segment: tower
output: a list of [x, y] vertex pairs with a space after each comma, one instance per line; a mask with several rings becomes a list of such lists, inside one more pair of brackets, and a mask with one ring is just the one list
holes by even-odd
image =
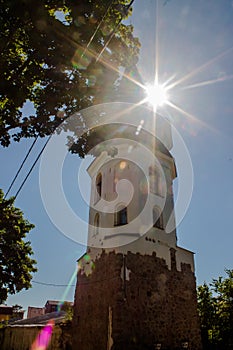
[[197, 311], [193, 253], [178, 246], [174, 213], [173, 182], [177, 176], [174, 158], [171, 153], [172, 145], [171, 127], [169, 121], [157, 115], [156, 117], [147, 109], [134, 109], [126, 108], [119, 124], [119, 113], [114, 112], [117, 116], [117, 124], [112, 123], [98, 131], [102, 136], [101, 147], [97, 146], [93, 151], [95, 158], [87, 170], [92, 182], [89, 219], [88, 245], [86, 254], [79, 259], [78, 279], [75, 295], [74, 326], [74, 349], [96, 350], [167, 349], [178, 349], [186, 346], [190, 349], [201, 350], [200, 334]]

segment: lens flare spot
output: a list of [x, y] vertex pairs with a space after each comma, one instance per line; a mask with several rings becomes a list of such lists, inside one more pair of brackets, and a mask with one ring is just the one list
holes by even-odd
[[89, 22], [92, 24], [96, 24], [98, 21], [98, 19], [93, 16], [94, 17], [90, 17], [89, 20]]
[[144, 194], [148, 194], [148, 183], [146, 179], [142, 179], [139, 184], [139, 188], [141, 193]]
[[111, 34], [113, 30], [113, 27], [109, 25], [105, 24], [107, 25], [103, 25], [101, 29], [102, 34], [105, 36], [107, 36]]
[[79, 69], [83, 70], [87, 68], [91, 62], [91, 56], [83, 53], [83, 49], [77, 49], [71, 61], [73, 66], [78, 69]]
[[120, 170], [124, 170], [126, 168], [127, 164], [125, 161], [121, 161], [119, 165]]
[[86, 254], [84, 257], [84, 259], [86, 262], [90, 262], [91, 258], [90, 255]]
[[52, 320], [50, 320], [46, 325], [39, 333], [32, 345], [30, 350], [45, 350], [49, 345], [52, 335], [54, 325], [54, 321]]
[[94, 75], [90, 75], [87, 80], [87, 85], [88, 87], [92, 87], [95, 86], [97, 80], [95, 76]]
[[57, 112], [57, 118], [60, 118], [61, 119], [65, 117], [65, 112], [60, 110]]
[[79, 27], [85, 24], [86, 22], [86, 20], [84, 16], [78, 16], [77, 19], [76, 18], [74, 22], [77, 27]]
[[91, 269], [94, 270], [95, 268], [95, 264], [92, 260], [91, 262]]
[[133, 149], [133, 146], [131, 144], [128, 148], [128, 153], [131, 153]]

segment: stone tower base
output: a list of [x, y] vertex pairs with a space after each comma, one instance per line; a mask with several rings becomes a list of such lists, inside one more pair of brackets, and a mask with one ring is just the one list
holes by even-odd
[[75, 296], [73, 331], [73, 350], [127, 350], [156, 349], [155, 344], [161, 344], [161, 349], [182, 349], [182, 342], [188, 342], [188, 349], [201, 350], [200, 330], [197, 312], [196, 289], [195, 277], [189, 264], [181, 264], [181, 271], [176, 270], [175, 249], [171, 249], [171, 270], [163, 259], [156, 257], [155, 253], [148, 255], [135, 254], [130, 252], [126, 254], [112, 252], [108, 253], [103, 251], [100, 256], [94, 259], [87, 255], [78, 262], [80, 266]]

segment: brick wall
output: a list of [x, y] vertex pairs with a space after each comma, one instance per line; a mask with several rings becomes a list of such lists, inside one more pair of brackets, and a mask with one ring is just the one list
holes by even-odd
[[176, 270], [175, 249], [171, 249], [172, 270], [169, 270], [164, 260], [153, 255], [146, 255], [134, 254], [129, 252], [125, 255], [112, 252], [108, 254], [103, 252], [101, 256], [93, 262], [89, 261], [92, 266], [92, 271], [89, 275], [83, 274], [81, 269], [78, 275], [78, 283], [76, 288], [73, 327], [73, 349], [86, 350], [109, 350], [154, 349], [154, 344], [158, 342], [162, 344], [162, 349], [179, 349], [182, 341], [189, 341], [189, 349], [201, 350], [199, 325], [196, 306], [196, 287], [195, 278], [188, 264], [183, 264], [181, 272]]

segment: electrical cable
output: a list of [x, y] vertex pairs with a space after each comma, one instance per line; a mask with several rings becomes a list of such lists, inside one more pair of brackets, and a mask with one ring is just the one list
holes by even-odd
[[98, 31], [104, 20], [106, 16], [114, 1], [115, 0], [111, 0], [109, 3], [109, 4], [105, 13], [98, 25], [96, 29], [90, 39], [88, 43], [81, 56], [81, 59], [85, 54], [86, 52], [93, 40]]
[[53, 134], [51, 134], [48, 138], [46, 142], [39, 153], [36, 159], [32, 165], [29, 171], [23, 181], [19, 188], [14, 197], [17, 198], [17, 197], [21, 190], [28, 178], [36, 164], [44, 150], [47, 145]]
[[[96, 59], [96, 62], [98, 62], [101, 56], [105, 50], [106, 48], [109, 44], [115, 34], [115, 33], [119, 26], [123, 18], [123, 16], [122, 14], [119, 20], [119, 21], [114, 28], [112, 33], [99, 54]], [[124, 16], [125, 15], [127, 15], [130, 8], [135, 0], [131, 0], [130, 4], [125, 6]]]
[[[8, 189], [4, 197], [4, 199], [5, 199], [10, 191], [26, 161], [34, 146], [39, 136], [37, 136], [33, 142], [25, 157], [20, 166]], [[115, 0], [111, 0], [104, 15], [101, 20], [93, 34], [88, 43], [82, 54], [81, 58], [83, 57], [94, 38], [96, 34], [103, 22], [108, 12], [114, 1]], [[30, 174], [37, 162], [44, 149], [48, 142], [47, 142], [43, 148], [41, 152], [32, 166], [23, 182], [19, 188], [15, 196], [15, 198], [17, 197], [23, 186]]]
[[[73, 285], [65, 284], [61, 284], [49, 283], [38, 281], [32, 280], [32, 283], [38, 284], [46, 286], [61, 287], [74, 287], [77, 285], [71, 284]], [[79, 285], [84, 285], [92, 283], [97, 283], [107, 281], [118, 278], [120, 276], [114, 276], [110, 278], [105, 278], [97, 280], [91, 281], [78, 282]]]
[[[17, 197], [28, 178], [40, 157], [44, 150], [52, 135], [53, 134], [51, 134], [40, 152], [23, 181], [18, 190], [16, 193], [15, 198], [17, 198]], [[38, 138], [38, 136], [37, 136], [34, 141], [19, 168], [7, 191], [4, 198], [6, 198], [7, 195], [12, 187], [20, 172], [24, 164], [35, 144]], [[96, 34], [104, 20], [109, 10], [112, 5], [114, 0], [111, 0], [104, 15], [101, 20], [89, 41], [81, 57], [84, 55], [94, 38]], [[121, 22], [123, 17], [123, 14], [122, 14], [119, 21], [115, 27], [107, 42], [105, 44], [98, 56], [96, 60], [97, 63], [106, 47], [108, 46]], [[130, 4], [125, 6], [124, 11], [124, 15], [127, 15], [130, 8], [135, 0], [131, 0]]]
[[[108, 281], [119, 278], [121, 276], [113, 276], [110, 278], [106, 278], [95, 280], [92, 281], [92, 280], [80, 282], [78, 280], [78, 285], [85, 285], [93, 283], [99, 283], [103, 282]], [[73, 284], [72, 285], [66, 284], [61, 284], [49, 283], [38, 281], [32, 280], [32, 284], [33, 283], [46, 286], [59, 287], [74, 287], [77, 285]], [[136, 273], [131, 271], [131, 273], [133, 273], [134, 278], [138, 278], [142, 280], [147, 280], [145, 281], [151, 280], [151, 276], [149, 277], [144, 277], [143, 275], [139, 274]]]
[[4, 199], [6, 198], [11, 189], [17, 178], [25, 163], [35, 144], [38, 139], [39, 136], [37, 135], [34, 140], [28, 151], [21, 164], [18, 170], [9, 187], [4, 197]]
[[37, 281], [32, 280], [32, 283], [43, 285], [47, 286], [62, 287], [69, 287], [67, 286], [71, 287], [75, 287], [75, 285], [63, 284], [59, 284], [49, 283]]

